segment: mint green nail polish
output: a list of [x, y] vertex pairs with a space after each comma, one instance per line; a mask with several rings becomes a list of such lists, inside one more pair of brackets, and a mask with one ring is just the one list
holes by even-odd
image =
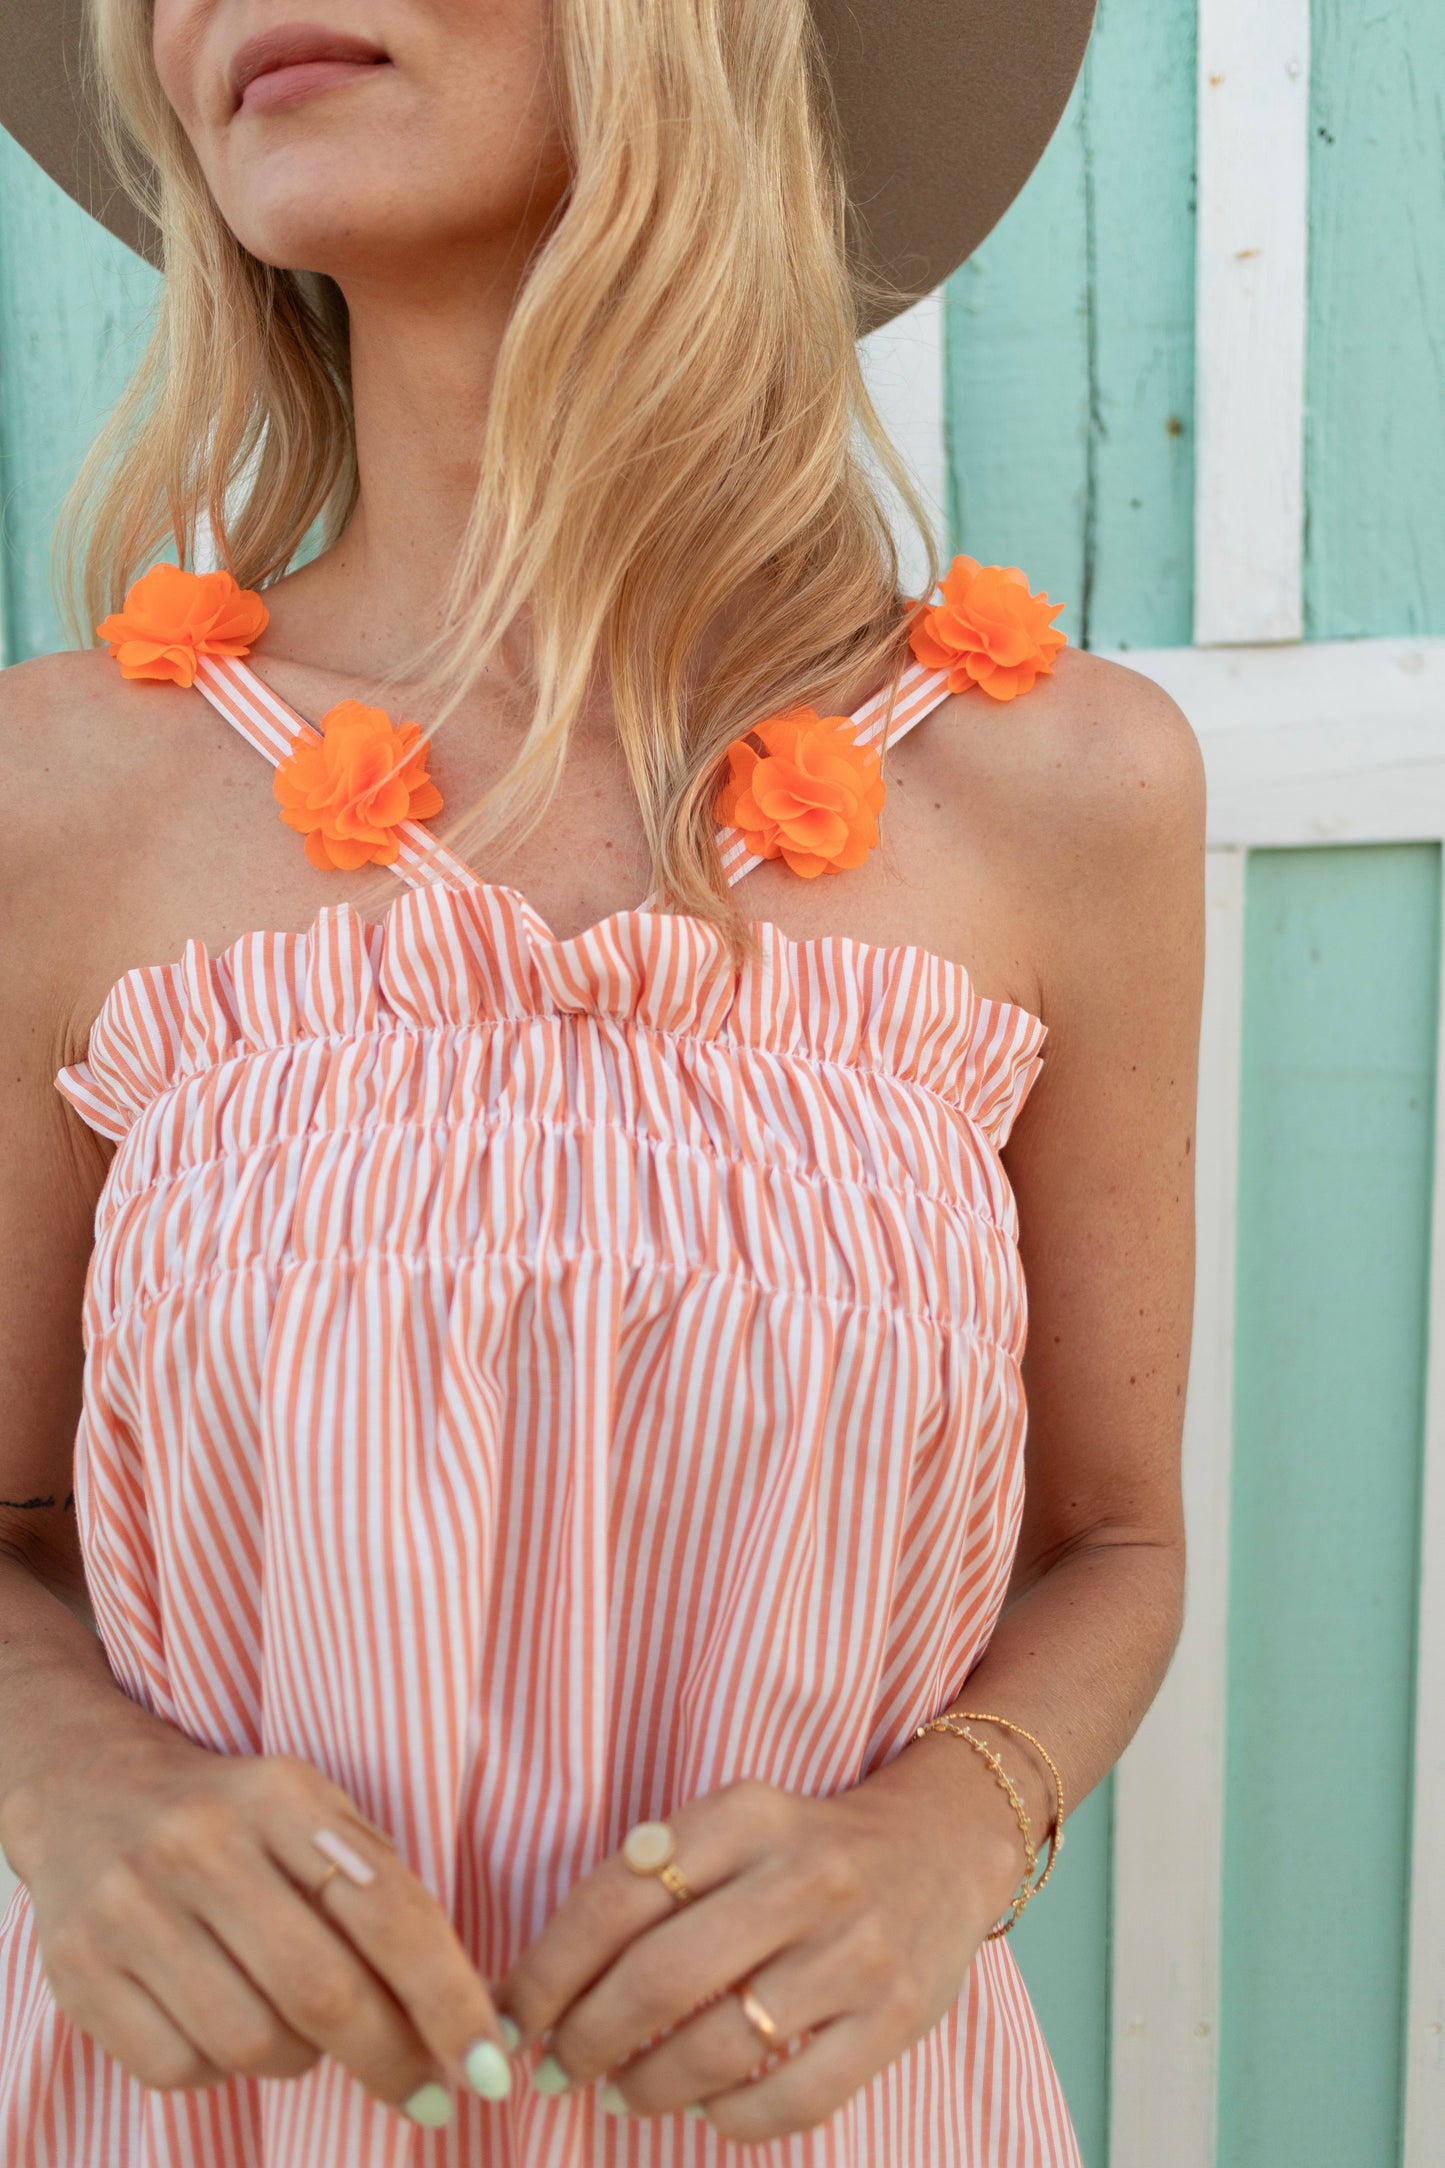
[[467, 2080], [472, 2089], [484, 2098], [498, 2101], [511, 2093], [512, 2075], [506, 2056], [495, 2042], [483, 2039], [476, 2042], [467, 2050], [462, 2062]]
[[532, 2072], [532, 2084], [535, 2089], [547, 2095], [557, 2095], [567, 2090], [570, 2084], [570, 2079], [558, 2060], [550, 2054], [546, 2054]]
[[521, 2030], [509, 2015], [502, 2013], [498, 2017], [498, 2022], [508, 2054], [514, 2054], [521, 2042]]
[[628, 2114], [628, 2106], [619, 2086], [613, 2081], [608, 2081], [601, 2092], [602, 2105], [607, 2112], [613, 2114]]
[[690, 2117], [701, 2117], [705, 2115], [705, 2107], [700, 2102], [687, 2105], [683, 2112]]
[[440, 2128], [450, 2121], [453, 2110], [451, 2098], [444, 2086], [434, 2081], [428, 2081], [416, 2090], [403, 2104], [402, 2112], [415, 2123], [428, 2128]]

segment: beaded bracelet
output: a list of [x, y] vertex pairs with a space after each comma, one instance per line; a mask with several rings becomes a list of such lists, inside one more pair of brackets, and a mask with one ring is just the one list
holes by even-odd
[[1000, 1787], [1006, 1792], [1019, 1824], [1024, 1844], [1026, 1864], [1022, 1887], [1011, 1898], [1009, 1917], [990, 1928], [985, 1939], [998, 1938], [1010, 1932], [1021, 1915], [1034, 1890], [1030, 1886], [1037, 1866], [1037, 1854], [1033, 1839], [1031, 1822], [1021, 1797], [998, 1756], [956, 1716], [945, 1714], [917, 1727], [914, 1737], [919, 1739], [930, 1730], [947, 1731], [966, 1740], [989, 1764]]
[[1011, 1719], [981, 1712], [963, 1711], [956, 1714], [973, 1722], [992, 1723], [1025, 1739], [1034, 1747], [1049, 1770], [1055, 1790], [1056, 1804], [1054, 1819], [1046, 1835], [1049, 1845], [1048, 1859], [1044, 1872], [1034, 1884], [1029, 1894], [1034, 1895], [1044, 1886], [1052, 1872], [1056, 1859], [1065, 1842], [1063, 1827], [1065, 1813], [1064, 1792], [1058, 1768], [1048, 1751], [1036, 1737]]

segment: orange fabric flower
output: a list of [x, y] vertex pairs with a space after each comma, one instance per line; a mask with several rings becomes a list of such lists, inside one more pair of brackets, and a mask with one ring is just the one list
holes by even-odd
[[1065, 604], [1050, 604], [1046, 593], [1031, 595], [1025, 575], [1019, 567], [982, 566], [970, 556], [958, 555], [942, 582], [943, 601], [924, 610], [910, 632], [912, 653], [930, 669], [948, 669], [950, 690], [961, 693], [976, 683], [993, 698], [1006, 701], [1032, 689], [1039, 674], [1052, 674], [1054, 654], [1068, 641], [1051, 623]]
[[409, 819], [423, 819], [441, 810], [442, 798], [425, 769], [427, 748], [418, 723], [407, 720], [394, 727], [386, 710], [345, 699], [321, 717], [319, 742], [299, 735], [290, 754], [277, 767], [273, 787], [283, 822], [305, 835], [307, 859], [322, 869], [352, 870], [366, 863], [390, 865], [399, 857], [399, 825]]
[[750, 852], [765, 859], [782, 857], [793, 871], [808, 878], [859, 866], [878, 841], [877, 815], [886, 797], [878, 750], [858, 743], [855, 726], [845, 717], [823, 718], [807, 707], [789, 711], [754, 727], [765, 749], [761, 756], [744, 736], [727, 747], [730, 769], [718, 795], [719, 820], [742, 831]]
[[243, 657], [267, 624], [270, 613], [258, 593], [240, 588], [233, 576], [224, 570], [201, 574], [186, 571], [173, 564], [159, 564], [140, 577], [128, 589], [122, 610], [108, 616], [95, 628], [126, 678], [170, 681], [189, 688], [193, 683], [199, 656]]

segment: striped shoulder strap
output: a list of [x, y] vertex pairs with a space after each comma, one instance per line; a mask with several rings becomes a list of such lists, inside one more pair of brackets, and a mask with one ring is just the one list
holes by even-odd
[[[321, 734], [239, 658], [198, 657], [194, 684], [217, 710], [274, 767], [288, 756], [299, 737], [318, 742]], [[888, 722], [888, 692], [881, 693], [850, 717], [860, 744], [881, 743], [886, 729], [889, 747], [949, 696], [948, 672], [930, 669], [915, 661], [904, 670], [899, 683], [891, 726]], [[393, 870], [413, 887], [439, 881], [454, 886], [482, 886], [473, 871], [422, 824], [408, 820], [400, 825], [400, 853]], [[749, 852], [742, 831], [724, 824], [717, 829], [718, 850], [729, 885], [734, 885], [763, 860]], [[651, 898], [641, 908], [651, 908]]]
[[[203, 656], [198, 657], [194, 685], [232, 726], [275, 767], [288, 757], [299, 738], [320, 743], [321, 733], [268, 687], [255, 671], [239, 658]], [[452, 886], [475, 886], [478, 877], [420, 822], [408, 820], [398, 825], [399, 855], [391, 870], [413, 887], [439, 882]]]
[[[949, 671], [931, 669], [913, 660], [900, 676], [891, 726], [888, 720], [889, 690], [880, 693], [850, 717], [860, 745], [881, 744], [886, 729], [889, 748], [949, 696]], [[718, 844], [723, 869], [731, 886], [763, 861], [760, 856], [749, 853], [744, 835], [735, 827], [719, 827]]]

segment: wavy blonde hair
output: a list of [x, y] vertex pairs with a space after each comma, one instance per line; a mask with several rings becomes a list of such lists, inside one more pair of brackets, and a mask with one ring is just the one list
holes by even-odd
[[[528, 721], [516, 761], [448, 835], [467, 854], [530, 833], [552, 800], [589, 681], [602, 670], [648, 840], [658, 896], [726, 930], [736, 956], [756, 951], [717, 862], [713, 800], [727, 744], [767, 716], [897, 672], [906, 658], [906, 616], [880, 472], [921, 532], [932, 575], [939, 569], [925, 509], [866, 392], [855, 339], [866, 308], [893, 295], [849, 262], [837, 130], [808, 0], [553, 0], [552, 71], [571, 177], [562, 205], [529, 265], [501, 345], [479, 456], [477, 492], [435, 639], [411, 658], [439, 728], [493, 663], [519, 611], [529, 615]], [[148, 0], [92, 0], [91, 62], [111, 155], [162, 236], [164, 273], [150, 346], [68, 493], [57, 535], [60, 592], [79, 642], [166, 546], [190, 565], [203, 518], [220, 563], [253, 589], [282, 575], [316, 524], [324, 547], [339, 537], [357, 501], [345, 300], [329, 277], [274, 268], [247, 252], [223, 220], [153, 66]], [[760, 598], [724, 640], [721, 613], [752, 582]], [[704, 677], [695, 663], [709, 629], [718, 643]]]

